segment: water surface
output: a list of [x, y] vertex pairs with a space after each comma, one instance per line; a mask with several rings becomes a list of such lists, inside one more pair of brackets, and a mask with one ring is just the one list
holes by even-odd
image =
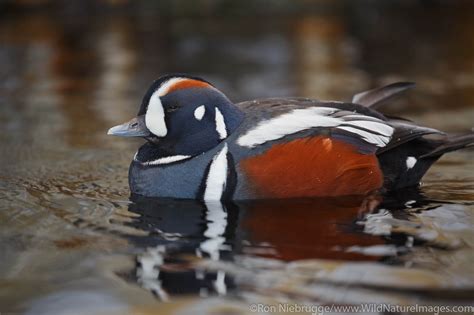
[[72, 13], [66, 8], [7, 11], [0, 20], [0, 311], [36, 314], [129, 314], [231, 312], [252, 314], [251, 304], [275, 305], [279, 303], [342, 304], [372, 303], [458, 305], [471, 304], [474, 291], [473, 248], [474, 183], [473, 150], [466, 150], [443, 157], [427, 174], [421, 188], [380, 199], [341, 198], [246, 202], [224, 204], [152, 199], [129, 195], [127, 180], [128, 165], [141, 141], [106, 137], [107, 128], [132, 118], [150, 81], [166, 72], [186, 72], [204, 76], [236, 101], [268, 96], [303, 96], [324, 99], [349, 100], [353, 93], [395, 80], [417, 81], [418, 88], [387, 107], [387, 111], [448, 132], [468, 132], [474, 120], [474, 43], [472, 6], [408, 5], [397, 6], [317, 7], [303, 14], [276, 10], [277, 14], [265, 16], [264, 9], [253, 15], [213, 14], [212, 6], [207, 13], [183, 15], [142, 9]]

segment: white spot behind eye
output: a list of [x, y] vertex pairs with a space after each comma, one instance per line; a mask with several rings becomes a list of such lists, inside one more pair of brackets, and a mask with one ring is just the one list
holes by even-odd
[[221, 139], [225, 139], [227, 136], [227, 132], [225, 123], [224, 118], [222, 114], [218, 108], [216, 106], [215, 111], [215, 116], [216, 130], [219, 135], [220, 140]]
[[145, 123], [148, 129], [155, 135], [159, 137], [164, 137], [167, 133], [167, 126], [166, 128], [164, 109], [159, 96], [159, 92], [156, 92], [151, 96], [145, 117]]
[[410, 157], [407, 157], [406, 161], [406, 165], [408, 170], [412, 168], [413, 168], [417, 161], [418, 160], [414, 157], [412, 156], [408, 156]]
[[202, 119], [204, 115], [206, 110], [204, 105], [202, 105], [197, 108], [196, 108], [194, 112], [194, 116], [198, 121], [202, 120]]

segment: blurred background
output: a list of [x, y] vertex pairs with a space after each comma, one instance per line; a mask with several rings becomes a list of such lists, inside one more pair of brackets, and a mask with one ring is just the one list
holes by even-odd
[[[409, 1], [285, 1], [228, 1], [224, 0], [178, 1], [117, 0], [95, 1], [2, 0], [0, 5], [0, 101], [15, 117], [34, 115], [34, 119], [21, 134], [31, 132], [37, 135], [33, 128], [57, 128], [57, 135], [70, 145], [89, 145], [101, 139], [108, 127], [128, 118], [136, 112], [142, 96], [152, 80], [166, 73], [183, 72], [200, 76], [212, 82], [236, 102], [267, 96], [303, 96], [324, 99], [349, 100], [353, 93], [398, 80], [418, 82], [417, 92], [409, 94], [410, 102], [392, 107], [397, 114], [404, 110], [423, 114], [428, 123], [440, 116], [451, 130], [466, 128], [460, 120], [473, 122], [474, 94], [474, 4], [470, 1], [443, 1], [439, 0]], [[456, 115], [457, 111], [467, 109], [469, 115]]]
[[[136, 314], [154, 314], [162, 282], [177, 292], [202, 292], [201, 288], [176, 276], [139, 280], [136, 261], [149, 262], [162, 256], [162, 248], [149, 249], [159, 243], [178, 248], [189, 240], [172, 239], [175, 225], [166, 233], [150, 238], [147, 231], [164, 222], [191, 222], [192, 240], [208, 240], [200, 234], [208, 222], [204, 219], [205, 209], [188, 207], [185, 217], [172, 206], [140, 201], [130, 203], [127, 181], [128, 165], [141, 141], [106, 137], [108, 128], [133, 118], [150, 83], [163, 74], [181, 72], [205, 78], [236, 102], [271, 96], [295, 96], [349, 101], [354, 93], [396, 81], [415, 81], [418, 87], [386, 106], [386, 111], [452, 133], [468, 132], [474, 126], [474, 2], [449, 0], [389, 1], [265, 0], [162, 0], [101, 0], [0, 0], [0, 256], [0, 311], [36, 314], [126, 313], [133, 307]], [[329, 277], [319, 288], [307, 273], [291, 272], [298, 278], [269, 291], [262, 283], [244, 282], [237, 292], [246, 302], [236, 308], [248, 313], [248, 301], [268, 301], [287, 293], [297, 300], [348, 303], [382, 301], [402, 304], [423, 301], [431, 303], [469, 301], [474, 291], [473, 253], [474, 177], [472, 149], [445, 156], [426, 176], [423, 189], [428, 201], [417, 195], [406, 207], [379, 216], [396, 216], [396, 236], [382, 236], [371, 230], [351, 233], [372, 220], [368, 217], [359, 222], [358, 207], [319, 205], [321, 212], [307, 212], [308, 205], [261, 206], [240, 209], [240, 223], [224, 222], [243, 236], [235, 251], [244, 262], [236, 260], [230, 269], [251, 268], [254, 275], [286, 267], [280, 261], [254, 261], [255, 257], [339, 259], [348, 273], [333, 283]], [[185, 299], [179, 307], [199, 308], [200, 312], [237, 301], [225, 299], [206, 302]], [[355, 259], [382, 263], [363, 265], [369, 279], [359, 287], [353, 287], [362, 270], [343, 264]], [[304, 264], [301, 270], [333, 270], [334, 266], [322, 261], [311, 266]], [[286, 281], [290, 275], [269, 273], [271, 279]], [[274, 223], [267, 230], [260, 227], [270, 216]], [[285, 211], [289, 207], [298, 212], [303, 221]], [[159, 304], [165, 313], [176, 306]], [[223, 295], [223, 282], [213, 289]], [[215, 275], [216, 265], [211, 265], [209, 273]], [[405, 265], [409, 271], [392, 268]], [[202, 274], [187, 270], [196, 278]], [[370, 245], [382, 246], [363, 251]], [[349, 253], [340, 249], [351, 246]]]

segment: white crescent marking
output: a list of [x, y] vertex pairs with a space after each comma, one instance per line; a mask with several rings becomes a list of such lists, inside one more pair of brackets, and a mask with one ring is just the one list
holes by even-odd
[[163, 106], [160, 97], [166, 95], [171, 87], [177, 83], [188, 79], [179, 77], [170, 79], [162, 84], [158, 90], [153, 93], [150, 99], [145, 117], [145, 123], [148, 129], [154, 134], [159, 137], [164, 137], [167, 133], [167, 129], [165, 121], [165, 115]]
[[160, 94], [158, 90], [151, 96], [145, 116], [145, 123], [148, 129], [155, 135], [159, 137], [164, 137], [167, 133], [167, 126], [166, 128], [164, 109], [160, 99]]

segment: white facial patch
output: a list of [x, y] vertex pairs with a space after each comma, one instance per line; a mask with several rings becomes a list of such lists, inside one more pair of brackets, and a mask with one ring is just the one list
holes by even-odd
[[206, 109], [204, 105], [202, 105], [195, 109], [194, 113], [194, 117], [199, 121], [201, 121], [206, 111]]
[[210, 166], [208, 176], [206, 180], [206, 187], [203, 198], [205, 201], [216, 200], [221, 200], [223, 194], [225, 189], [227, 178], [227, 173], [228, 167], [227, 156], [228, 148], [226, 143], [219, 153], [216, 154], [213, 159]]
[[159, 137], [164, 137], [167, 133], [167, 126], [166, 128], [164, 109], [160, 99], [159, 90], [153, 94], [150, 99], [145, 117], [145, 123], [148, 129], [155, 135]]
[[161, 102], [160, 97], [166, 95], [172, 86], [184, 80], [188, 80], [185, 78], [172, 78], [162, 84], [158, 90], [154, 92], [150, 99], [145, 117], [145, 123], [148, 129], [155, 135], [159, 137], [164, 137], [167, 133], [167, 129], [165, 121], [165, 115], [163, 106]]
[[218, 108], [216, 106], [215, 111], [215, 116], [216, 130], [219, 135], [220, 140], [221, 139], [223, 139], [227, 138], [227, 132], [225, 123], [224, 118], [222, 114]]
[[407, 170], [412, 169], [415, 165], [417, 163], [417, 159], [415, 157], [411, 156], [409, 156], [408, 158], [407, 156], [406, 162]]
[[[251, 148], [269, 141], [276, 140], [292, 134], [312, 128], [323, 127], [333, 127], [356, 135], [368, 143], [373, 144], [379, 147], [383, 147], [390, 141], [394, 128], [385, 123], [384, 121], [375, 117], [363, 115], [358, 113], [346, 112], [337, 108], [321, 107], [309, 107], [311, 108], [297, 109], [274, 118], [259, 123], [256, 128], [249, 130], [236, 141], [239, 145]], [[338, 116], [336, 114], [346, 114]]]

